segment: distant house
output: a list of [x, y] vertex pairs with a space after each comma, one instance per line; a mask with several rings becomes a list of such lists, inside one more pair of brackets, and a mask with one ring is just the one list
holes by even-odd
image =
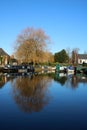
[[18, 60], [14, 58], [10, 57], [9, 64], [14, 65], [18, 65]]
[[10, 56], [1, 48], [0, 49], [0, 62], [1, 66], [3, 64], [8, 64]]
[[80, 64], [87, 63], [87, 54], [78, 54], [78, 64]]

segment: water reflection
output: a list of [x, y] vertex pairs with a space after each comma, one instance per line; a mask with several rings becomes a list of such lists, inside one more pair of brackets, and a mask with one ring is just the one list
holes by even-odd
[[87, 75], [81, 74], [73, 75], [75, 74], [56, 74], [54, 78], [55, 81], [58, 81], [61, 85], [62, 86], [66, 86], [64, 87], [75, 89], [79, 87], [79, 83], [87, 84]]
[[58, 82], [63, 86], [65, 83], [67, 79], [67, 78], [66, 74], [62, 73], [56, 73], [54, 76], [54, 80]]
[[86, 83], [87, 85], [87, 76], [82, 74], [78, 74], [80, 75], [73, 75], [71, 81], [71, 83], [72, 87], [76, 88], [80, 85], [78, 84], [81, 83], [85, 84]]
[[14, 80], [14, 82], [12, 82], [13, 91], [13, 95], [16, 102], [20, 108], [21, 109], [26, 112], [31, 112], [35, 111], [36, 112], [41, 111], [44, 106], [47, 105], [50, 99], [49, 94], [48, 87], [51, 82], [50, 83], [50, 79], [49, 77], [39, 76], [35, 76], [35, 77], [31, 79], [27, 77], [19, 77]]
[[[0, 90], [0, 97], [1, 95], [0, 102], [1, 103], [0, 110], [0, 123], [1, 121], [0, 129], [18, 129], [22, 130], [27, 129], [53, 129], [51, 130], [58, 129], [74, 129], [79, 129], [86, 128], [87, 130], [87, 111], [86, 113], [87, 107], [87, 75], [79, 75], [61, 74], [52, 73], [48, 74], [42, 74], [35, 76], [36, 75], [20, 76], [4, 75], [0, 75], [0, 84], [2, 88]], [[77, 91], [73, 91], [72, 88], [75, 90]], [[3, 86], [4, 84], [4, 88], [3, 90]], [[7, 83], [5, 82], [10, 81]]]
[[0, 75], [0, 88], [2, 89], [5, 83], [9, 81], [11, 82], [11, 84], [13, 92], [13, 96], [16, 103], [19, 107], [19, 108], [25, 112], [37, 112], [42, 110], [49, 102], [51, 97], [49, 95], [49, 87], [51, 86], [52, 80], [57, 81], [55, 82], [60, 83], [62, 87], [70, 88], [75, 89], [79, 87], [79, 83], [87, 84], [87, 75], [79, 74], [81, 75], [72, 75], [60, 73], [51, 73], [47, 74], [41, 74], [37, 76], [29, 75], [31, 76], [20, 76], [4, 75]]
[[0, 74], [0, 88], [3, 88], [6, 82], [7, 82], [12, 79], [11, 77], [7, 77], [7, 76], [1, 73]]
[[24, 84], [24, 87], [26, 82], [27, 84], [25, 85], [30, 86], [28, 85], [33, 86], [34, 86], [35, 89], [36, 84], [39, 84], [41, 86], [42, 84], [40, 83], [44, 82], [44, 84], [42, 85], [46, 86], [49, 81], [49, 80], [53, 79], [57, 82], [61, 84], [61, 86], [71, 87], [73, 88], [77, 88], [79, 83], [81, 83], [86, 84], [87, 82], [87, 75], [79, 74], [74, 75], [72, 74], [56, 73], [42, 73], [44, 74], [40, 74], [40, 75], [33, 78], [33, 75], [30, 75], [26, 76], [27, 77], [29, 82], [27, 82], [25, 76], [25, 75], [20, 75], [20, 76], [16, 74], [17, 75], [9, 74], [4, 74], [6, 75], [0, 74], [0, 88], [2, 88], [6, 82], [10, 81], [13, 82], [15, 77], [16, 78], [17, 78], [15, 85], [16, 87], [16, 85], [19, 86], [23, 86]]
[[0, 89], [3, 87], [6, 81], [6, 80], [5, 76], [0, 75]]
[[7, 83], [9, 81], [11, 81], [11, 83], [14, 79], [15, 78], [17, 77], [12, 77], [11, 75], [0, 73], [0, 88], [1, 90], [4, 86], [6, 82]]
[[50, 77], [54, 78], [55, 81], [61, 84], [61, 86], [66, 86], [64, 87], [75, 89], [79, 87], [79, 83], [87, 84], [87, 75], [81, 74], [75, 74], [77, 75], [72, 74], [68, 73], [70, 74], [60, 73], [53, 73], [55, 74], [51, 73], [53, 74], [48, 74]]

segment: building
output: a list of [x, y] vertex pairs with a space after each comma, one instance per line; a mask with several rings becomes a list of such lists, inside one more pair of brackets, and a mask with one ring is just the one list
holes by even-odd
[[78, 54], [78, 64], [80, 64], [87, 63], [87, 54]]
[[9, 64], [12, 65], [18, 65], [18, 60], [14, 58], [10, 57]]
[[3, 65], [8, 64], [10, 56], [1, 48], [0, 49], [0, 65]]

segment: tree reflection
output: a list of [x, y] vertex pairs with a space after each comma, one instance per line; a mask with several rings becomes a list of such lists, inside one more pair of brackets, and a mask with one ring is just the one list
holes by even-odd
[[78, 78], [75, 74], [74, 76], [73, 74], [71, 82], [72, 88], [77, 88], [78, 86]]
[[50, 98], [49, 95], [48, 87], [49, 85], [47, 84], [52, 83], [48, 81], [52, 80], [50, 78], [46, 76], [47, 77], [41, 76], [37, 76], [31, 79], [28, 77], [20, 77], [14, 80], [14, 82], [12, 82], [13, 90], [13, 94], [16, 102], [23, 111], [28, 112], [33, 112], [33, 111], [37, 112], [41, 110], [44, 106], [48, 104]]
[[63, 86], [65, 83], [67, 79], [67, 77], [66, 76], [62, 76], [62, 78], [58, 72], [54, 77], [54, 80], [58, 82]]

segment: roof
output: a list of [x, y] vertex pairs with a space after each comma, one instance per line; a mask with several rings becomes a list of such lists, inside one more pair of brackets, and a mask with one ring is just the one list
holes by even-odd
[[87, 54], [78, 54], [79, 59], [87, 59]]
[[5, 56], [3, 55], [8, 56], [9, 56], [1, 47], [0, 50], [0, 56]]

